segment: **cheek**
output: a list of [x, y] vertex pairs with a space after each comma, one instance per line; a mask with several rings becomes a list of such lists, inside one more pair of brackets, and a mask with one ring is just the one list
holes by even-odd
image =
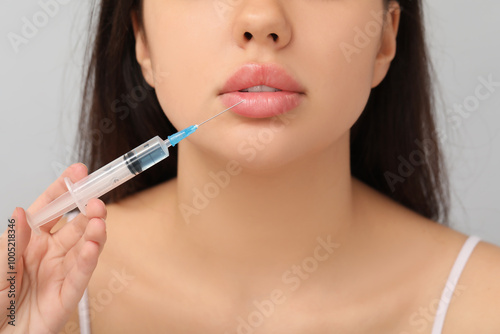
[[[362, 46], [358, 42], [358, 31], [363, 31], [368, 22], [374, 21], [369, 12], [361, 16], [358, 12], [351, 10], [336, 18], [316, 20], [309, 18], [305, 18], [303, 26], [298, 28], [301, 32], [297, 41], [297, 49], [304, 50], [300, 62], [307, 65], [307, 71], [303, 76], [309, 81], [305, 84], [312, 89], [308, 93], [310, 114], [315, 116], [311, 121], [311, 125], [316, 131], [316, 135], [308, 145], [313, 145], [315, 139], [317, 145], [325, 145], [327, 139], [330, 143], [346, 133], [356, 121], [364, 109], [370, 93], [374, 67], [380, 35], [368, 38]], [[356, 51], [349, 57], [345, 50], [347, 44]], [[320, 135], [324, 140], [317, 140]]]
[[203, 109], [206, 104], [206, 90], [215, 88], [210, 86], [213, 81], [213, 72], [207, 71], [207, 69], [213, 68], [220, 53], [220, 31], [217, 27], [220, 20], [215, 13], [210, 1], [205, 4], [196, 3], [190, 4], [174, 1], [166, 5], [156, 4], [149, 9], [146, 28], [153, 70], [155, 78], [155, 89], [159, 102], [167, 116], [178, 129], [202, 120], [207, 115], [196, 115], [194, 111]]

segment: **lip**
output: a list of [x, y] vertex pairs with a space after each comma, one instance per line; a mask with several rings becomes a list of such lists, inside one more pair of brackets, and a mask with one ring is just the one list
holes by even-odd
[[[243, 65], [231, 76], [221, 90], [219, 95], [223, 104], [227, 107], [229, 107], [244, 99], [246, 102], [234, 107], [231, 111], [243, 116], [253, 118], [266, 118], [286, 113], [300, 105], [305, 95], [304, 88], [289, 74], [280, 66], [276, 64], [260, 64], [253, 63]], [[264, 85], [278, 89], [282, 91], [274, 92], [239, 92], [241, 90], [260, 85]]]

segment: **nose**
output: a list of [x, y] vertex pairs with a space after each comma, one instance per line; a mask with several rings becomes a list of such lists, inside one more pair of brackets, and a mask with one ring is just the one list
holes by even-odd
[[253, 43], [263, 46], [271, 47], [275, 49], [281, 49], [290, 43], [292, 32], [291, 26], [288, 20], [282, 4], [282, 0], [254, 0], [250, 1], [244, 0], [239, 0], [241, 3], [237, 11], [234, 28], [234, 37], [240, 47], [246, 48]]

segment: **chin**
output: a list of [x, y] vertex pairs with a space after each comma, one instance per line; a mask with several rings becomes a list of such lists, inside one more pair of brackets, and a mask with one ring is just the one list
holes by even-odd
[[277, 156], [267, 156], [261, 155], [250, 161], [243, 159], [236, 160], [243, 169], [245, 173], [256, 175], [272, 175], [277, 173], [281, 173], [285, 169], [293, 164], [294, 160], [289, 157]]
[[309, 148], [305, 147], [298, 147], [291, 141], [281, 140], [277, 140], [266, 145], [252, 145], [244, 141], [240, 142], [236, 141], [234, 145], [226, 143], [220, 146], [212, 147], [212, 152], [208, 153], [217, 159], [224, 162], [233, 161], [246, 173], [254, 175], [270, 175], [280, 173], [298, 163], [305, 160], [305, 157], [310, 155]]

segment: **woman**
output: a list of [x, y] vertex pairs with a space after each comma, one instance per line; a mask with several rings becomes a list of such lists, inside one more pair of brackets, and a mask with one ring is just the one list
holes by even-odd
[[[496, 312], [500, 305], [500, 248], [448, 228], [446, 178], [432, 114], [432, 99], [420, 1], [282, 1], [278, 0], [156, 1], [108, 1], [102, 1], [87, 80], [80, 136], [82, 159], [92, 171], [156, 135], [164, 138], [177, 130], [202, 121], [243, 98], [246, 102], [208, 124], [179, 145], [177, 154], [102, 198], [89, 201], [87, 213], [66, 223], [66, 218], [43, 226], [42, 236], [31, 236], [22, 208], [14, 212], [18, 236], [18, 266], [24, 268], [20, 300], [17, 305], [17, 321], [28, 333], [84, 332], [89, 325], [95, 333], [495, 333], [500, 330]], [[66, 190], [62, 178], [68, 175], [74, 182], [88, 174], [84, 165], [78, 163], [69, 168], [29, 209], [36, 210]], [[75, 309], [88, 283], [89, 315]], [[5, 333], [14, 328], [4, 323]]]

